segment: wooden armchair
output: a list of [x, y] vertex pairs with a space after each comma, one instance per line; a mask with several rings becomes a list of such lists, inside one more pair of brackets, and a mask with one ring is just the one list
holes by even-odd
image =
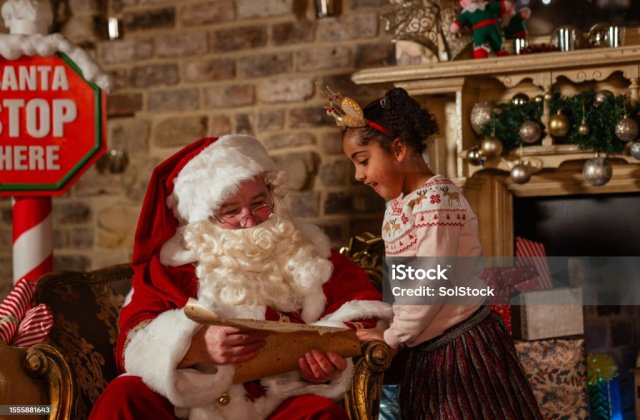
[[[127, 263], [88, 272], [58, 272], [45, 275], [39, 280], [35, 297], [35, 304], [46, 303], [54, 313], [54, 326], [46, 342], [27, 349], [20, 349], [13, 347], [0, 347], [0, 359], [8, 354], [15, 360], [22, 359], [23, 371], [32, 377], [30, 386], [38, 397], [22, 404], [51, 404], [52, 410], [49, 419], [86, 419], [92, 406], [109, 381], [117, 376], [114, 351], [118, 330], [118, 313], [131, 286], [132, 269]], [[352, 388], [345, 395], [344, 404], [350, 419], [368, 419], [377, 418], [383, 375], [390, 363], [389, 348], [382, 342], [372, 342], [363, 345], [362, 354], [356, 362]], [[373, 236], [365, 235], [353, 238], [348, 247], [340, 250], [365, 268], [376, 282], [382, 277], [374, 275], [382, 257], [367, 253], [377, 245]], [[0, 404], [17, 404], [15, 400], [4, 401], [2, 395], [2, 372], [0, 372]]]

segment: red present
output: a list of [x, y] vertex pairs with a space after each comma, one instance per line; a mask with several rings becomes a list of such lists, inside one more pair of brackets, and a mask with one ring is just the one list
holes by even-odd
[[489, 305], [489, 308], [498, 314], [502, 320], [507, 330], [510, 334], [512, 333], [511, 312], [511, 305]]
[[551, 276], [546, 259], [547, 256], [544, 244], [530, 240], [517, 236], [515, 239], [517, 261], [517, 265], [535, 267], [538, 275], [534, 280], [538, 286], [530, 290], [553, 288], [552, 283]]
[[538, 285], [537, 281], [538, 273], [535, 267], [525, 266], [523, 267], [494, 267], [485, 269], [480, 276], [487, 286], [491, 287], [494, 292], [494, 296], [490, 300], [491, 305], [509, 305], [509, 299], [513, 293], [527, 291], [536, 290]]
[[9, 294], [0, 304], [0, 339], [6, 343], [9, 344], [17, 330], [19, 325], [25, 314], [30, 307], [30, 302], [35, 290], [35, 285], [25, 278], [21, 278], [15, 285]]
[[32, 308], [27, 311], [12, 339], [11, 345], [22, 347], [30, 347], [43, 341], [47, 336], [53, 325], [53, 316], [49, 307], [44, 303]]

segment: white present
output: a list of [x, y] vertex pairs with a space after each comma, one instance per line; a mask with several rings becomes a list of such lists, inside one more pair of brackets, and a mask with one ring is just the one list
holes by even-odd
[[582, 298], [582, 288], [555, 288], [553, 289], [539, 290], [522, 293], [516, 297], [515, 305], [512, 309], [513, 339], [530, 340], [536, 340], [554, 337], [561, 337], [584, 334], [584, 328]]

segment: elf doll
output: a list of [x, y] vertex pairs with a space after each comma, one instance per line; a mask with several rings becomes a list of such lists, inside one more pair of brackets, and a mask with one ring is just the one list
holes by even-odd
[[502, 47], [502, 36], [498, 22], [498, 18], [513, 11], [514, 6], [512, 2], [505, 0], [494, 2], [488, 2], [480, 0], [458, 0], [463, 9], [457, 16], [451, 25], [450, 29], [452, 33], [456, 33], [465, 28], [471, 28], [473, 36], [474, 51], [473, 55], [476, 59], [488, 57], [490, 52], [494, 52], [497, 56], [509, 55]]
[[528, 35], [528, 33], [525, 22], [531, 15], [531, 11], [528, 7], [523, 7], [516, 13], [514, 9], [504, 15], [502, 19], [504, 27], [504, 37], [508, 40], [519, 38], [526, 39]]

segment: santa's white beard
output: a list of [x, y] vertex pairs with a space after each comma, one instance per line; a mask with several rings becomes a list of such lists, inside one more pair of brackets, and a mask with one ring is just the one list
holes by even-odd
[[276, 213], [268, 220], [255, 227], [243, 229], [223, 229], [209, 221], [193, 223], [184, 228], [185, 245], [195, 253], [197, 258], [196, 274], [199, 279], [198, 299], [209, 306], [221, 316], [262, 319], [266, 305], [284, 313], [302, 309], [304, 297], [312, 293], [321, 293], [321, 286], [330, 278], [333, 266], [327, 259], [320, 256], [315, 247], [302, 234], [288, 217]]

